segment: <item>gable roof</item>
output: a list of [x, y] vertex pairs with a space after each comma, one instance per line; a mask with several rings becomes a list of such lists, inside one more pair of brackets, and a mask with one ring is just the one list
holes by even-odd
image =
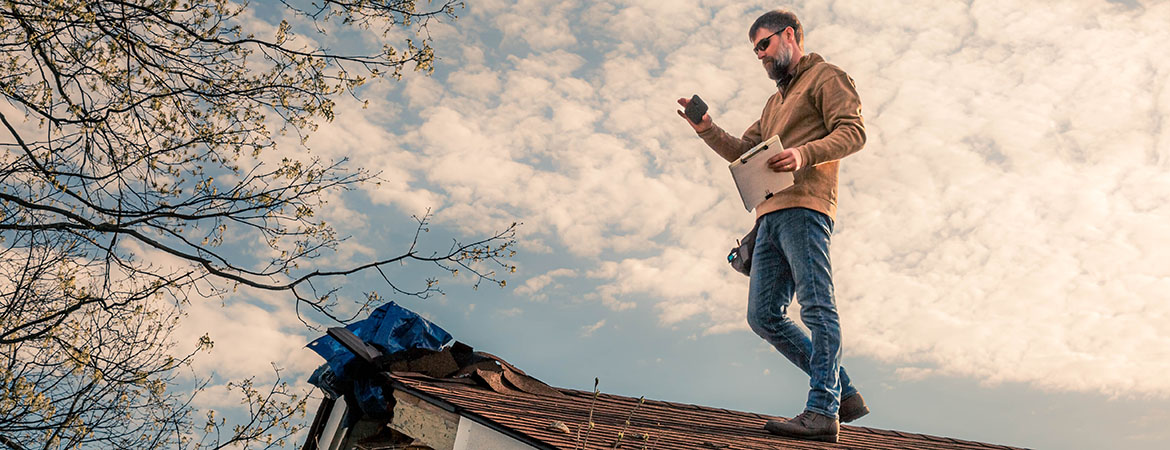
[[[412, 373], [395, 372], [388, 374], [393, 388], [416, 396], [432, 404], [473, 420], [535, 447], [545, 449], [613, 449], [680, 450], [819, 449], [1010, 450], [1018, 448], [955, 439], [848, 425], [842, 425], [838, 444], [794, 440], [769, 434], [762, 427], [767, 420], [784, 418], [687, 404], [626, 397], [578, 390], [553, 388], [562, 395], [536, 395], [516, 390], [489, 389], [467, 380], [439, 379]], [[594, 426], [590, 432], [588, 424], [591, 414]]]

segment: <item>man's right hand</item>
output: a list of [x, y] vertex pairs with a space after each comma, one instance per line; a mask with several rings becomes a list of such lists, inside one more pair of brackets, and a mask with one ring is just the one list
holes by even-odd
[[[713, 122], [709, 114], [704, 114], [701, 121], [697, 124], [690, 121], [685, 114], [683, 110], [676, 110], [680, 117], [694, 129], [698, 134], [706, 131], [713, 127]], [[689, 102], [689, 99], [685, 98], [679, 98], [678, 103], [685, 109]]]

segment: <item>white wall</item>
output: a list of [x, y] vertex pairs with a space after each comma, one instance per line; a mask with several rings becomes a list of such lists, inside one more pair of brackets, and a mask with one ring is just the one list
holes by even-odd
[[460, 417], [455, 443], [454, 450], [531, 450], [536, 448], [478, 423], [466, 417]]

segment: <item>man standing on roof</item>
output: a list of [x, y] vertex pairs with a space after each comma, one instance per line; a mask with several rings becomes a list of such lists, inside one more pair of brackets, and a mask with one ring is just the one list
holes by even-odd
[[[828, 248], [836, 211], [839, 160], [863, 148], [865, 137], [860, 101], [852, 79], [841, 69], [825, 62], [820, 55], [804, 52], [802, 26], [793, 12], [778, 10], [763, 14], [752, 25], [748, 33], [756, 55], [779, 90], [768, 99], [760, 118], [737, 139], [714, 124], [708, 114], [697, 124], [683, 117], [715, 152], [730, 162], [759, 143], [777, 134], [785, 149], [768, 160], [768, 167], [775, 172], [794, 172], [794, 185], [772, 196], [756, 207], [758, 229], [752, 260], [747, 318], [750, 328], [810, 376], [810, 389], [804, 412], [788, 421], [769, 421], [764, 428], [777, 435], [830, 442], [837, 442], [839, 423], [853, 421], [870, 412], [840, 365], [842, 352], [839, 319], [834, 297]], [[786, 311], [794, 293], [801, 307], [801, 320], [811, 332], [811, 337], [787, 317]], [[679, 99], [679, 104], [686, 108], [688, 99]]]

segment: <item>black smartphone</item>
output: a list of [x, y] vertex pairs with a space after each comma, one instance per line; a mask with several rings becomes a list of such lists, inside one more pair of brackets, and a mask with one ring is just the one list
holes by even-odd
[[708, 112], [708, 106], [696, 93], [690, 100], [684, 110], [684, 112], [687, 117], [692, 123], [697, 124], [701, 122], [703, 117]]

